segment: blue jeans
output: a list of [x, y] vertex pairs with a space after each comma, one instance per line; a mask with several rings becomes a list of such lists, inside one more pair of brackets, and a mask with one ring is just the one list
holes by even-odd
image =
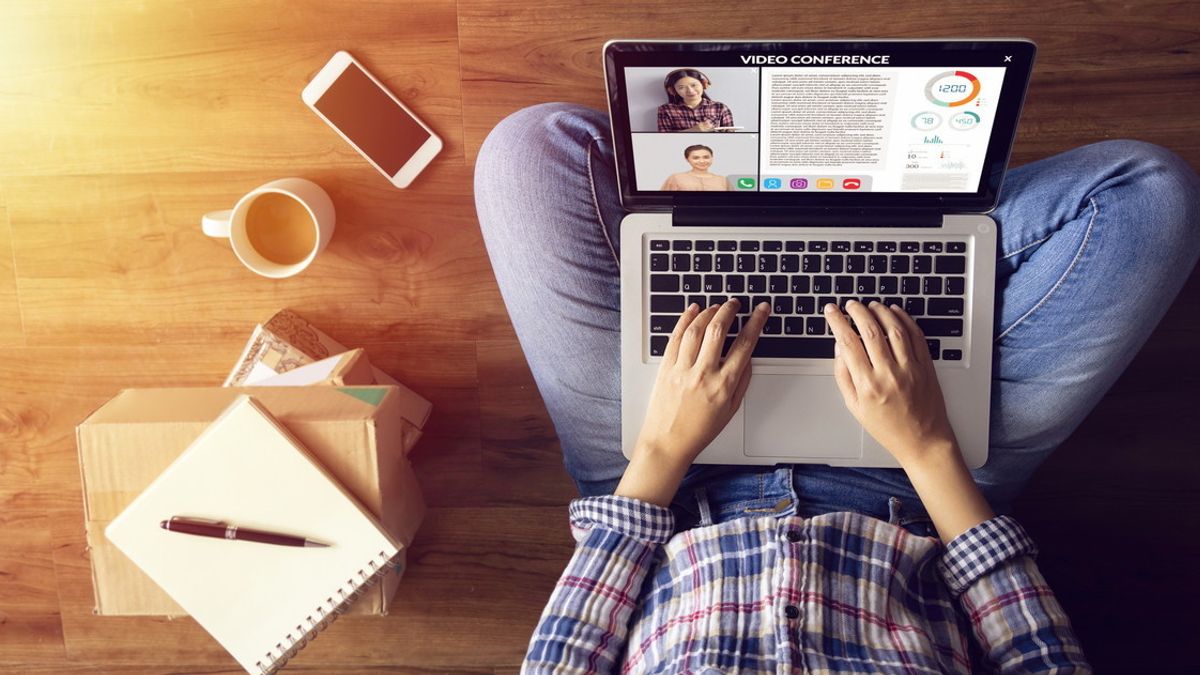
[[[1086, 146], [1009, 171], [993, 219], [998, 223], [997, 287], [988, 463], [971, 473], [996, 513], [1006, 513], [1037, 467], [1075, 430], [1136, 354], [1169, 307], [1200, 256], [1200, 177], [1177, 155], [1161, 147], [1138, 141], [1112, 140]], [[555, 102], [512, 113], [491, 132], [479, 152], [475, 175], [476, 204], [483, 236], [509, 314], [561, 442], [567, 470], [584, 496], [613, 492], [628, 462], [621, 452], [619, 338], [619, 225], [625, 213], [619, 203], [608, 117], [599, 111]], [[685, 479], [674, 505], [684, 527], [757, 513], [812, 515], [848, 509], [890, 521], [923, 535], [934, 532], [904, 470], [792, 464], [773, 467], [694, 466]]]

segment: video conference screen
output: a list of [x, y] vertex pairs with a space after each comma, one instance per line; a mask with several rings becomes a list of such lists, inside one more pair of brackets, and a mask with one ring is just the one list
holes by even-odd
[[826, 193], [869, 192], [910, 193], [973, 193], [978, 191], [1007, 68], [992, 66], [887, 66], [871, 62], [878, 57], [862, 56], [831, 62], [788, 58], [780, 62], [725, 66], [677, 64], [673, 66], [623, 67], [637, 191], [690, 191]]

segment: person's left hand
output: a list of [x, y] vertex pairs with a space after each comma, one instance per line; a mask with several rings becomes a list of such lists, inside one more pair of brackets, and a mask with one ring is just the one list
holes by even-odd
[[635, 452], [650, 452], [686, 466], [722, 431], [741, 404], [751, 377], [750, 359], [770, 311], [770, 306], [763, 302], [751, 314], [732, 345], [722, 365], [720, 360], [725, 338], [740, 305], [735, 298], [701, 311], [693, 304], [682, 314], [666, 347]]

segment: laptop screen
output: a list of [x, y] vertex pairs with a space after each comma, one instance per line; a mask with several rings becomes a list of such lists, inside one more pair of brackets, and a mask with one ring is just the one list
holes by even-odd
[[856, 42], [693, 43], [614, 41], [605, 47], [606, 75], [623, 200], [627, 206], [662, 206], [684, 204], [728, 204], [840, 206], [907, 206], [986, 211], [996, 204], [1035, 50], [1028, 41], [880, 41]]

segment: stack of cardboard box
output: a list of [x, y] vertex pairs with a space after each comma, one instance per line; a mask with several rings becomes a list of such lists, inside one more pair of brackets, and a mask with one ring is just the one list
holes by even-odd
[[[149, 485], [240, 394], [249, 394], [260, 402], [408, 549], [425, 513], [425, 505], [407, 454], [419, 440], [432, 404], [372, 365], [361, 349], [349, 350], [292, 312], [285, 309], [255, 329], [242, 355], [221, 388], [125, 389], [86, 419], [76, 430], [84, 494], [85, 524], [92, 568], [97, 615], [184, 615], [183, 610], [103, 536], [107, 524]], [[386, 614], [403, 572], [401, 566], [351, 607], [351, 614]]]

